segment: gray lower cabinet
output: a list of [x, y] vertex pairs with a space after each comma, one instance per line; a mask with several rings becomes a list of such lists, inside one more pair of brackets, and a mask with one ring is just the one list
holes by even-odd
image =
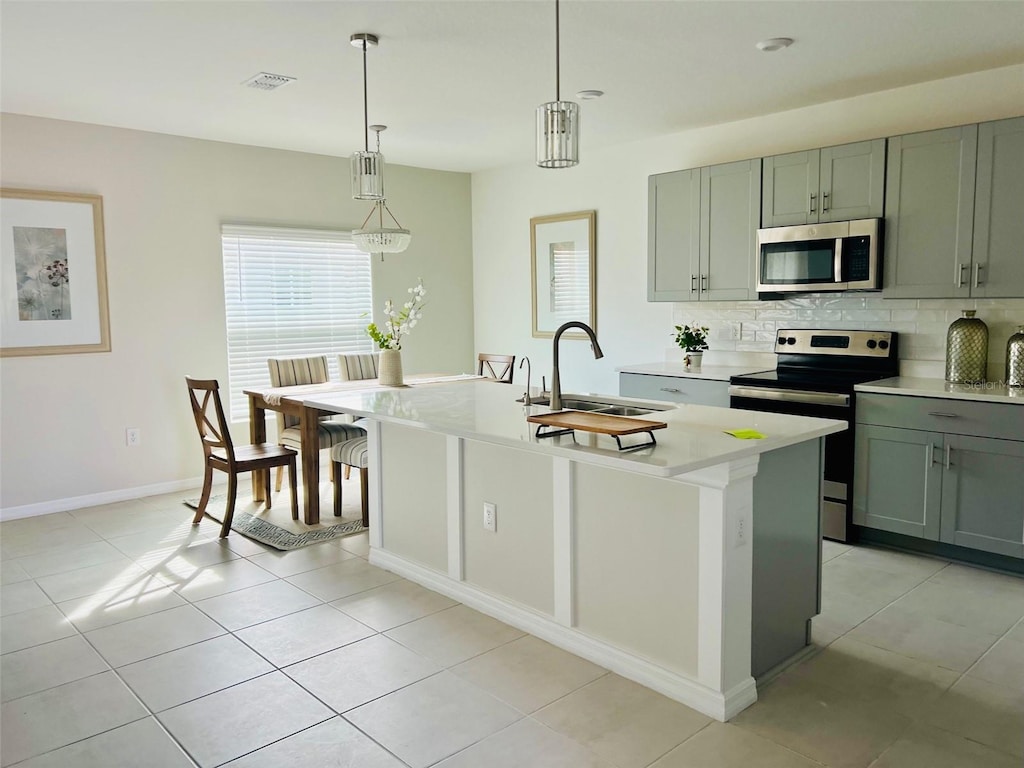
[[853, 522], [862, 526], [1024, 559], [1024, 441], [1017, 439], [1024, 435], [1024, 406], [887, 395], [858, 395]]
[[728, 382], [679, 376], [655, 375], [621, 372], [619, 380], [619, 394], [624, 397], [723, 407], [729, 407]]
[[649, 177], [648, 256], [648, 301], [736, 300], [757, 299], [754, 252], [756, 233], [760, 220], [761, 160], [751, 160], [655, 175]]
[[882, 217], [885, 183], [886, 139], [875, 140], [763, 158], [762, 226], [767, 227], [807, 224], [865, 218]]
[[853, 522], [859, 525], [935, 541], [939, 540], [942, 479], [942, 435], [923, 431], [871, 425], [858, 425], [856, 439]]

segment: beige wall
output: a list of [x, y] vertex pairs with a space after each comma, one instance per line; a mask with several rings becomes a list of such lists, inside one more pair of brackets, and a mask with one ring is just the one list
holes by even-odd
[[[188, 139], [157, 134], [3, 114], [0, 159], [2, 186], [93, 193], [103, 195], [112, 347], [110, 354], [5, 358], [0, 363], [0, 509], [169, 483], [201, 475], [201, 456], [181, 377], [188, 374], [227, 380], [224, 309], [219, 229], [222, 222], [347, 229], [359, 227], [370, 205], [350, 199], [348, 159]], [[407, 371], [467, 372], [473, 364], [470, 176], [389, 165], [390, 207], [415, 237], [407, 253], [374, 260], [375, 311], [389, 295], [397, 298], [422, 275], [429, 292], [425, 316], [402, 353]], [[141, 428], [141, 447], [125, 448], [124, 428]], [[236, 439], [248, 436], [245, 426], [236, 429]]]
[[[663, 360], [671, 350], [673, 321], [707, 320], [715, 335], [722, 333], [726, 322], [745, 320], [739, 349], [766, 349], [757, 331], [773, 331], [776, 318], [756, 316], [757, 310], [802, 312], [800, 320], [886, 327], [890, 321], [917, 338], [908, 340], [907, 349], [926, 361], [935, 358], [936, 324], [945, 323], [949, 312], [964, 303], [895, 302], [875, 315], [856, 316], [856, 310], [881, 308], [846, 305], [840, 313], [825, 305], [753, 306], [647, 303], [647, 179], [650, 174], [935, 128], [1021, 115], [1024, 110], [1024, 64], [918, 85], [604, 149], [591, 149], [587, 139], [587, 121], [600, 119], [601, 103], [583, 105], [581, 165], [557, 172], [523, 164], [473, 174], [473, 240], [476, 343], [480, 350], [530, 355], [536, 371], [550, 375], [551, 341], [531, 338], [530, 249], [529, 219], [534, 216], [589, 209], [597, 209], [597, 251], [598, 335], [606, 357], [593, 361], [588, 345], [577, 342], [562, 343], [562, 387], [567, 391], [617, 392], [616, 366]], [[1020, 317], [1024, 302], [991, 302], [992, 318], [1003, 330]], [[742, 317], [728, 318], [731, 309], [741, 309]]]

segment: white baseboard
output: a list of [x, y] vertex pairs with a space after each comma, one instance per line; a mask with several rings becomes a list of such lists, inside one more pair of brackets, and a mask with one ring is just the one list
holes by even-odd
[[[53, 500], [14, 507], [0, 508], [0, 522], [67, 511], [168, 493], [199, 488], [202, 484], [202, 477], [186, 479], [84, 495]], [[215, 487], [226, 484], [226, 474], [224, 479], [214, 483]]]
[[391, 571], [566, 650], [723, 722], [731, 718], [757, 700], [755, 681], [751, 677], [723, 694], [701, 684], [694, 679], [666, 669], [576, 630], [558, 623], [555, 619], [466, 583], [454, 580], [444, 574], [382, 549], [371, 548], [369, 558], [371, 563]]

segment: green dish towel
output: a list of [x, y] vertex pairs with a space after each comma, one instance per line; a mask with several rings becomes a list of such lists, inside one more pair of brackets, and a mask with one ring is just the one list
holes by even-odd
[[761, 439], [766, 438], [764, 434], [752, 429], [737, 429], [733, 430], [726, 430], [725, 433], [740, 439]]

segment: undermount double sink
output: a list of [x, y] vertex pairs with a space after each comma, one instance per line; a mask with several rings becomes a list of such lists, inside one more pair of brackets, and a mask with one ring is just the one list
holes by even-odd
[[[595, 399], [583, 398], [576, 396], [562, 397], [562, 410], [568, 410], [587, 411], [611, 415], [628, 416], [636, 416], [645, 415], [653, 412], [669, 410], [671, 406], [649, 403], [645, 403], [641, 406], [619, 404]], [[550, 405], [550, 399], [537, 397], [531, 400], [531, 405], [542, 406]], [[523, 402], [523, 397], [516, 401]]]

